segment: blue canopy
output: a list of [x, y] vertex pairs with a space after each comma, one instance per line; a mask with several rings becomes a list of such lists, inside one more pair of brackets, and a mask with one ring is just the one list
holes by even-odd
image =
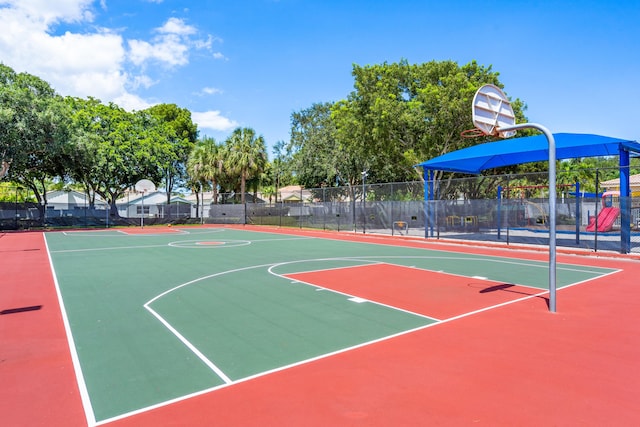
[[[484, 170], [501, 167], [532, 162], [549, 160], [548, 142], [544, 134], [534, 136], [501, 140], [494, 142], [481, 144], [445, 154], [419, 164], [426, 170], [434, 170], [478, 174]], [[640, 152], [640, 144], [634, 141], [589, 134], [558, 133], [554, 135], [556, 146], [556, 156], [558, 160], [573, 158], [608, 156], [619, 156], [621, 148], [631, 152]]]
[[[425, 172], [438, 170], [442, 171], [478, 174], [484, 170], [525, 163], [540, 161], [549, 161], [549, 142], [544, 134], [528, 137], [502, 140], [495, 142], [481, 144], [445, 154], [417, 165], [423, 167]], [[574, 158], [609, 156], [619, 156], [620, 173], [621, 245], [621, 253], [628, 253], [630, 249], [630, 224], [631, 220], [629, 194], [629, 160], [631, 152], [640, 153], [640, 144], [634, 141], [589, 134], [578, 134], [560, 133], [554, 135], [556, 150], [556, 160]], [[434, 194], [432, 181], [425, 179], [425, 200], [433, 200]]]

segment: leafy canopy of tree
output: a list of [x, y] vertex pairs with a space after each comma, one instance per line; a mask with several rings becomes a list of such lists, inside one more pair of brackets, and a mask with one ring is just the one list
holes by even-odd
[[308, 108], [292, 114], [291, 123], [291, 139], [287, 149], [290, 154], [290, 164], [295, 173], [298, 183], [308, 188], [315, 188], [327, 185], [339, 184], [342, 179], [350, 177], [347, 159], [348, 153], [339, 143], [335, 123], [331, 116], [333, 103], [317, 103]]
[[[297, 176], [300, 182], [307, 186], [333, 185], [341, 182], [352, 185], [363, 179], [363, 171], [367, 171], [367, 182], [412, 181], [418, 177], [413, 166], [420, 161], [473, 144], [486, 141], [486, 139], [469, 140], [460, 136], [462, 131], [473, 127], [471, 120], [471, 101], [478, 88], [484, 84], [490, 83], [502, 87], [497, 73], [474, 62], [461, 66], [453, 61], [436, 61], [420, 64], [410, 64], [405, 60], [396, 63], [364, 66], [353, 65], [354, 89], [346, 99], [333, 103], [316, 104], [292, 115], [291, 148]], [[518, 119], [523, 120], [524, 103], [515, 99], [513, 106]]]
[[74, 146], [70, 171], [72, 179], [83, 183], [90, 192], [97, 193], [110, 203], [113, 215], [118, 213], [114, 202], [140, 179], [150, 179], [155, 182], [159, 182], [167, 170], [163, 168], [173, 155], [173, 147], [167, 140], [168, 126], [145, 111], [135, 112], [128, 112], [114, 104], [105, 105], [94, 99], [85, 100], [74, 98], [67, 98], [73, 112], [71, 117], [74, 128], [73, 138]]
[[190, 179], [190, 187], [196, 194], [198, 200], [198, 194], [212, 188], [213, 194], [212, 200], [217, 203], [219, 182], [222, 177], [223, 145], [216, 142], [214, 138], [205, 137], [196, 143], [189, 156], [187, 163], [187, 169]]
[[156, 142], [165, 145], [165, 157], [160, 159], [160, 166], [163, 176], [163, 181], [167, 194], [167, 204], [169, 204], [173, 189], [177, 186], [183, 185], [187, 176], [186, 165], [188, 157], [198, 138], [197, 126], [192, 121], [190, 111], [173, 104], [158, 104], [145, 110], [158, 121], [156, 125], [159, 134]]
[[245, 203], [246, 185], [247, 181], [258, 177], [265, 169], [267, 162], [267, 155], [265, 142], [263, 136], [256, 136], [255, 131], [251, 128], [237, 128], [232, 133], [230, 137], [226, 140], [227, 160], [228, 169], [239, 176], [241, 185], [240, 189], [241, 199], [241, 203]]
[[171, 104], [159, 104], [144, 111], [128, 112], [112, 103], [106, 105], [95, 99], [61, 98], [45, 81], [26, 73], [15, 73], [10, 67], [0, 64], [0, 161], [9, 167], [8, 179], [30, 189], [45, 209], [47, 189], [56, 183], [67, 181], [82, 184], [92, 203], [97, 193], [112, 205], [112, 213], [117, 214], [115, 200], [140, 179], [147, 178], [157, 183], [163, 182], [168, 193], [185, 181], [187, 157], [197, 139], [197, 126], [191, 121], [191, 112]]
[[37, 77], [26, 73], [16, 73], [7, 66], [0, 64], [0, 159], [5, 166], [9, 166], [7, 175], [8, 179], [29, 188], [40, 203], [46, 204], [47, 181], [49, 177], [63, 175], [65, 168], [64, 154], [70, 135], [70, 131], [66, 106], [62, 98], [56, 94], [49, 84]]
[[199, 189], [211, 188], [213, 192], [212, 199], [213, 203], [218, 203], [218, 192], [221, 188], [226, 194], [231, 192], [240, 193], [242, 203], [244, 203], [247, 184], [256, 191], [262, 180], [267, 178], [265, 172], [269, 169], [265, 142], [263, 136], [257, 136], [255, 131], [251, 128], [236, 128], [223, 144], [219, 144], [212, 138], [204, 138], [197, 142], [190, 154], [187, 163], [187, 169], [191, 178], [192, 186]]

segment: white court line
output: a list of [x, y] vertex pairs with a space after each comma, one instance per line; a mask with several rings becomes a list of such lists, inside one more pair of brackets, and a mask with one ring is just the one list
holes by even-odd
[[[420, 331], [466, 317], [470, 316], [518, 302], [548, 294], [548, 290], [536, 294], [509, 301], [446, 319], [435, 319], [435, 322], [359, 344], [332, 352], [323, 354], [287, 365], [246, 377], [221, 385], [205, 389], [156, 404], [100, 421], [97, 425], [103, 425], [139, 414], [164, 407], [174, 403], [190, 399], [199, 396], [224, 388], [251, 380], [323, 359], [385, 341]], [[179, 287], [177, 287], [162, 294], [156, 297], [147, 304], [171, 292]], [[204, 279], [203, 277], [179, 286], [182, 287]], [[263, 267], [268, 266], [269, 264], [245, 268], [240, 270]], [[219, 273], [207, 277], [213, 277], [224, 273]], [[276, 272], [271, 274], [279, 276]]]
[[[52, 253], [68, 253], [91, 252], [116, 250], [139, 249], [151, 248], [170, 247], [185, 249], [210, 249], [212, 248], [202, 246], [196, 247], [184, 246], [180, 246], [181, 243], [197, 242], [199, 240], [190, 240], [188, 241], [181, 241], [171, 242], [166, 244], [148, 245], [124, 246], [115, 247], [99, 248], [69, 249], [52, 251]], [[255, 243], [275, 241], [294, 240], [306, 240], [311, 238], [302, 237], [302, 238], [263, 240], [252, 241], [248, 240], [244, 241], [245, 245], [249, 245]], [[109, 236], [112, 237], [138, 237], [135, 235], [124, 235], [122, 236]], [[242, 245], [236, 245], [231, 247], [244, 246]], [[198, 233], [202, 235], [206, 233]]]
[[167, 244], [163, 244], [161, 245], [145, 245], [131, 246], [119, 247], [97, 248], [73, 249], [52, 251], [52, 253], [67, 253], [88, 252], [108, 251], [115, 250], [138, 249], [166, 247], [169, 245]]
[[[269, 267], [270, 273], [280, 277], [285, 277], [272, 271], [276, 266], [288, 264], [318, 261], [318, 259], [310, 259], [276, 264], [272, 263], [236, 269], [205, 276], [172, 288], [156, 296], [145, 304], [145, 308], [207, 365], [223, 380], [225, 384], [203, 390], [160, 403], [99, 422], [96, 426], [161, 407], [238, 383], [280, 371], [362, 347], [378, 342], [387, 340], [417, 331], [507, 305], [548, 294], [546, 290], [541, 292], [443, 320], [429, 317], [420, 314], [408, 312], [415, 315], [434, 320], [434, 322], [423, 326], [363, 343], [331, 353], [324, 354], [289, 365], [236, 380], [232, 380], [185, 338], [157, 313], [148, 306], [155, 301], [178, 289], [203, 280], [230, 273], [251, 269]], [[501, 262], [508, 264], [524, 265], [534, 267], [547, 268], [546, 264], [536, 260], [526, 260], [530, 262], [515, 262], [484, 255], [473, 255], [473, 257], [448, 257], [402, 256], [352, 257], [329, 258], [325, 260], [339, 260], [368, 262], [374, 264], [381, 262], [377, 260], [375, 261], [371, 258], [413, 258], [446, 259], [469, 261]], [[253, 241], [258, 242], [280, 240], [296, 240], [315, 239], [312, 237], [295, 237], [284, 239], [267, 239]], [[597, 274], [601, 277], [607, 274], [587, 269], [575, 269], [577, 271]], [[300, 283], [318, 288], [318, 286], [298, 281]], [[404, 311], [396, 307], [387, 306], [393, 309]], [[569, 268], [560, 268], [570, 271], [575, 270]], [[608, 274], [612, 274], [618, 271], [613, 271]], [[585, 282], [596, 278], [584, 280]], [[326, 290], [336, 292], [330, 289]]]
[[[358, 268], [365, 267], [373, 265], [389, 264], [381, 261], [372, 261], [350, 257], [340, 257], [338, 258], [330, 258], [311, 260], [295, 261], [291, 261], [274, 264], [272, 265], [275, 267], [282, 265], [286, 265], [290, 263], [306, 262], [323, 261], [339, 261], [360, 262], [361, 264], [357, 265], [350, 265], [331, 267], [309, 270], [297, 271], [293, 273], [285, 273], [288, 274], [303, 274], [320, 272], [324, 272], [343, 269], [348, 268]], [[276, 273], [270, 273], [279, 276], [285, 276], [280, 274]], [[366, 264], [362, 264], [361, 262], [366, 262]]]
[[[318, 261], [339, 261], [346, 260], [353, 261], [357, 259], [353, 257], [342, 258], [341, 256], [336, 258], [330, 258], [310, 260], [296, 261], [283, 262], [272, 265], [268, 270], [270, 274], [288, 281], [292, 280], [285, 275], [274, 272], [273, 269], [283, 265], [289, 265], [303, 262]], [[367, 300], [367, 301], [377, 305], [389, 308], [398, 311], [439, 322], [441, 319], [429, 316], [379, 302], [371, 300]], [[322, 290], [345, 296], [349, 299], [355, 302], [352, 298], [360, 298], [356, 295], [353, 295], [304, 281], [297, 280], [296, 283], [316, 288], [316, 290]], [[372, 261], [362, 258], [361, 261], [370, 263], [365, 265], [334, 268], [337, 269], [356, 267], [355, 268], [372, 265], [385, 264], [379, 261]], [[324, 270], [316, 270], [310, 272], [330, 271], [334, 269], [328, 269]], [[288, 274], [301, 274], [298, 272], [294, 273], [285, 273]], [[309, 271], [304, 271], [304, 273], [309, 273]]]
[[96, 426], [107, 424], [119, 420], [123, 419], [152, 410], [159, 409], [163, 407], [209, 393], [214, 391], [262, 377], [327, 358], [391, 339], [419, 331], [439, 324], [442, 322], [436, 322], [376, 339], [345, 348], [306, 359], [256, 374], [235, 380], [231, 383], [217, 386], [201, 390], [182, 396], [142, 408], [107, 419], [97, 422]]
[[54, 283], [62, 317], [72, 361], [74, 368], [77, 383], [86, 419], [88, 426], [92, 426], [96, 425], [96, 421], [90, 398], [82, 370], [67, 314], [53, 263], [45, 234], [44, 232], [43, 236]]
[[[503, 262], [508, 263], [508, 261], [504, 261], [505, 255], [480, 254], [471, 252], [456, 251], [452, 249], [440, 248], [434, 248], [426, 246], [421, 246], [401, 245], [390, 243], [388, 237], [382, 236], [378, 236], [369, 233], [366, 237], [372, 241], [356, 241], [345, 239], [341, 239], [328, 236], [316, 237], [309, 237], [311, 238], [330, 241], [356, 243], [366, 245], [384, 246], [394, 248], [456, 254], [457, 255], [464, 254], [470, 257], [494, 259], [498, 262]], [[455, 244], [443, 242], [436, 242], [428, 240], [416, 240], [410, 242], [428, 245], [454, 246]], [[250, 233], [259, 233], [272, 234], [274, 232], [258, 230], [237, 230]], [[508, 250], [512, 251], [531, 254], [532, 250], [516, 248], [515, 247]], [[504, 248], [496, 247], [484, 247], [480, 248], [471, 246], [472, 248], [479, 249], [487, 249], [504, 251]], [[522, 259], [522, 261], [527, 261], [533, 263], [544, 263], [548, 269], [548, 262], [529, 259]], [[579, 267], [586, 267], [582, 265], [564, 261], [560, 264], [569, 265], [573, 265]], [[454, 259], [467, 260], [471, 258], [458, 257], [447, 258], [446, 259]], [[594, 268], [607, 269], [611, 269], [607, 267], [595, 267]], [[296, 236], [296, 234], [281, 233], [287, 235]], [[579, 269], [575, 271], [586, 271]], [[535, 254], [540, 253], [535, 250]], [[530, 265], [524, 263], [521, 265]]]
[[190, 342], [180, 333], [174, 328], [161, 316], [155, 311], [147, 305], [144, 305], [144, 308], [148, 310], [154, 316], [170, 331], [202, 361], [223, 380], [225, 384], [229, 384], [233, 382], [225, 373], [212, 362]]
[[[373, 260], [378, 258], [387, 259], [436, 259], [449, 260], [472, 261], [507, 264], [545, 269], [548, 269], [548, 263], [543, 261], [527, 260], [529, 262], [522, 262], [502, 260], [498, 260], [487, 258], [481, 255], [476, 258], [459, 257], [425, 256], [414, 255], [404, 256], [390, 256], [382, 255], [380, 256], [368, 256], [366, 257]], [[568, 267], [558, 266], [556, 270], [565, 271], [570, 271], [584, 273], [596, 274], [600, 276], [607, 275], [613, 270], [616, 272], [623, 270], [618, 269], [614, 269], [607, 267], [599, 267], [583, 266], [575, 264], [564, 264], [567, 265], [572, 265], [575, 267]], [[453, 275], [464, 277], [470, 277], [461, 274], [445, 272], [443, 273]], [[429, 271], [437, 271], [431, 269], [413, 266], [411, 267]], [[401, 264], [392, 264], [400, 266], [407, 267]], [[528, 286], [526, 285], [518, 285], [521, 286]]]
[[[204, 363], [217, 374], [227, 383], [233, 382], [228, 376], [201, 352], [175, 328], [159, 314], [149, 306], [154, 302], [163, 297], [177, 290], [193, 284], [219, 276], [253, 269], [270, 267], [268, 270], [270, 274], [274, 275], [287, 281], [291, 280], [282, 275], [272, 272], [273, 267], [289, 264], [303, 262], [317, 261], [316, 258], [311, 260], [307, 260], [290, 262], [273, 264], [265, 264], [240, 268], [217, 273], [210, 275], [201, 277], [174, 287], [156, 296], [142, 306], [146, 309], [164, 325], [174, 336], [186, 346]], [[372, 301], [370, 302], [393, 309], [438, 322], [438, 319], [387, 305]], [[355, 296], [329, 289], [325, 290], [350, 297]], [[322, 288], [316, 285], [298, 281], [299, 283], [318, 288]], [[330, 258], [322, 260], [342, 260], [342, 258]], [[348, 260], [353, 261], [350, 257]]]
[[152, 237], [178, 235], [189, 235], [212, 234], [219, 233], [225, 231], [224, 229], [214, 229], [198, 231], [180, 228], [173, 228], [170, 232], [150, 233], [129, 233], [124, 229], [83, 230], [65, 231], [59, 232], [64, 235], [71, 237], [115, 237], [119, 238], [130, 237]]
[[308, 240], [312, 240], [316, 238], [310, 237], [292, 237], [290, 238], [278, 238], [268, 239], [252, 240], [253, 243], [269, 242], [278, 241], [287, 241]]

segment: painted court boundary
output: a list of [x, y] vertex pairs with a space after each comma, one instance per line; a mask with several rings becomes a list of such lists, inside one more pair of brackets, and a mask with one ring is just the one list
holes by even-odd
[[[201, 360], [214, 371], [217, 375], [221, 377], [226, 384], [231, 384], [235, 382], [225, 375], [218, 367], [193, 345], [158, 313], [150, 307], [154, 301], [176, 290], [203, 280], [240, 271], [270, 266], [271, 265], [259, 265], [218, 273], [200, 278], [178, 286], [162, 293], [145, 304], [144, 307], [166, 327], [175, 336], [197, 356]], [[301, 263], [312, 261], [316, 261], [316, 259], [311, 259], [307, 260], [301, 260], [282, 263], [278, 263], [277, 265], [271, 266], [270, 270], [276, 266]], [[515, 301], [510, 301], [486, 308], [478, 310], [474, 310], [471, 314], [484, 311], [488, 309], [499, 307]], [[350, 257], [345, 259], [376, 263], [381, 261], [375, 260], [367, 260], [360, 257]], [[402, 334], [397, 334], [382, 339], [373, 341], [369, 343], [364, 343], [352, 348], [359, 348], [365, 345], [394, 337]], [[451, 259], [454, 257], [428, 257], [430, 256], [420, 257], [414, 258], [430, 258]], [[524, 264], [523, 262], [511, 261], [501, 261], [502, 262], [516, 264]], [[97, 423], [103, 424], [111, 420], [122, 418], [116, 417]], [[331, 353], [329, 355], [337, 354], [343, 351], [349, 351], [351, 348]], [[263, 241], [280, 240], [290, 240], [290, 237], [285, 239], [268, 239]], [[173, 403], [183, 398], [169, 400]], [[311, 360], [317, 360], [325, 356], [319, 356]], [[454, 318], [466, 317], [465, 315], [454, 316]], [[162, 404], [151, 406], [155, 408], [162, 406]], [[254, 243], [259, 243], [259, 240], [254, 242], [247, 242], [247, 244]], [[372, 258], [389, 258], [381, 256]], [[528, 297], [517, 299], [516, 301], [522, 300]], [[546, 292], [542, 292], [535, 296], [544, 294]], [[252, 378], [257, 377], [261, 375], [254, 375]], [[139, 413], [142, 411], [134, 411], [134, 413]], [[535, 266], [540, 267], [536, 262]], [[293, 367], [299, 364], [297, 362]], [[391, 308], [397, 309], [395, 306]], [[419, 327], [417, 330], [423, 329]], [[293, 240], [298, 240], [298, 237]]]
[[[111, 422], [115, 425], [209, 425], [212, 420], [228, 425], [263, 425], [272, 421], [282, 425], [409, 425], [417, 419], [441, 425], [476, 424], [483, 421], [492, 425], [500, 424], [537, 425], [550, 421], [557, 425], [637, 425], [639, 421], [636, 408], [639, 395], [637, 371], [640, 352], [636, 341], [627, 339], [638, 335], [637, 314], [639, 309], [636, 286], [639, 269], [638, 264], [622, 260], [563, 256], [563, 262], [620, 269], [614, 281], [603, 279], [561, 290], [557, 314], [552, 315], [537, 301], [529, 299], [444, 325], [398, 338], [391, 347], [385, 342], [252, 380], [211, 394], [206, 391], [192, 398]], [[47, 404], [37, 399], [44, 385], [53, 388], [61, 382], [48, 380], [50, 364], [41, 372], [31, 365], [20, 377], [29, 392], [20, 392], [18, 387], [2, 390], [2, 412], [11, 425], [82, 425], [72, 396], [61, 404], [52, 399]], [[7, 274], [1, 309], [43, 303], [41, 297], [21, 300], [9, 288], [19, 275], [28, 276], [28, 270], [14, 271], [8, 267], [14, 262], [3, 252], [3, 269]], [[39, 312], [14, 314], [0, 317], [0, 322], [7, 324], [11, 316], [22, 316], [20, 324], [30, 323], [27, 316], [41, 316], [52, 308], [46, 302]], [[378, 363], [371, 372], [386, 368], [394, 373], [394, 382], [364, 374], [374, 361]], [[16, 368], [7, 350], [15, 344], [8, 342], [1, 366], [3, 383], [7, 385], [6, 367]], [[451, 344], [451, 333], [467, 344], [448, 353], [445, 343]], [[464, 373], [466, 380], [462, 388], [453, 387], [450, 380], [458, 377], [453, 372]], [[54, 289], [52, 278], [40, 270], [37, 277]], [[19, 348], [35, 348], [48, 342], [41, 339], [40, 344], [25, 342]], [[518, 356], [525, 365], [533, 364], [523, 371], [513, 364]], [[367, 387], [358, 399], [347, 390]], [[501, 384], [512, 393], [503, 393], [490, 384]], [[35, 371], [42, 373], [31, 383], [26, 383]], [[429, 375], [422, 372], [422, 364], [429, 364]], [[412, 377], [419, 377], [424, 387], [418, 387]], [[397, 384], [404, 384], [405, 393], [398, 393]], [[66, 387], [53, 395], [69, 394]], [[445, 371], [441, 380], [433, 370]], [[246, 404], [251, 405], [253, 415], [246, 413]], [[25, 252], [20, 257], [44, 254]], [[319, 378], [334, 378], [330, 385]], [[431, 352], [423, 353], [427, 341]], [[460, 358], [461, 351], [473, 356]], [[420, 362], [411, 358], [419, 352]], [[510, 378], [505, 371], [519, 375]], [[526, 385], [528, 392], [517, 392]], [[66, 416], [51, 416], [66, 411]], [[37, 321], [33, 328], [42, 328]], [[437, 389], [437, 396], [428, 389]]]

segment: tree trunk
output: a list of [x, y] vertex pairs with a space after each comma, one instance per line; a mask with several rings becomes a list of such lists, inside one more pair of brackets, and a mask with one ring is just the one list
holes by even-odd
[[212, 183], [212, 203], [217, 205], [218, 201], [217, 181], [213, 180]]
[[119, 215], [116, 202], [116, 194], [112, 192], [109, 192], [109, 201], [108, 199], [109, 206], [109, 210], [110, 214], [108, 214], [112, 217], [119, 217]]
[[196, 191], [196, 219], [199, 219], [200, 217], [200, 192], [198, 191]]
[[245, 204], [245, 198], [246, 180], [244, 172], [241, 176], [241, 203], [244, 204]]

